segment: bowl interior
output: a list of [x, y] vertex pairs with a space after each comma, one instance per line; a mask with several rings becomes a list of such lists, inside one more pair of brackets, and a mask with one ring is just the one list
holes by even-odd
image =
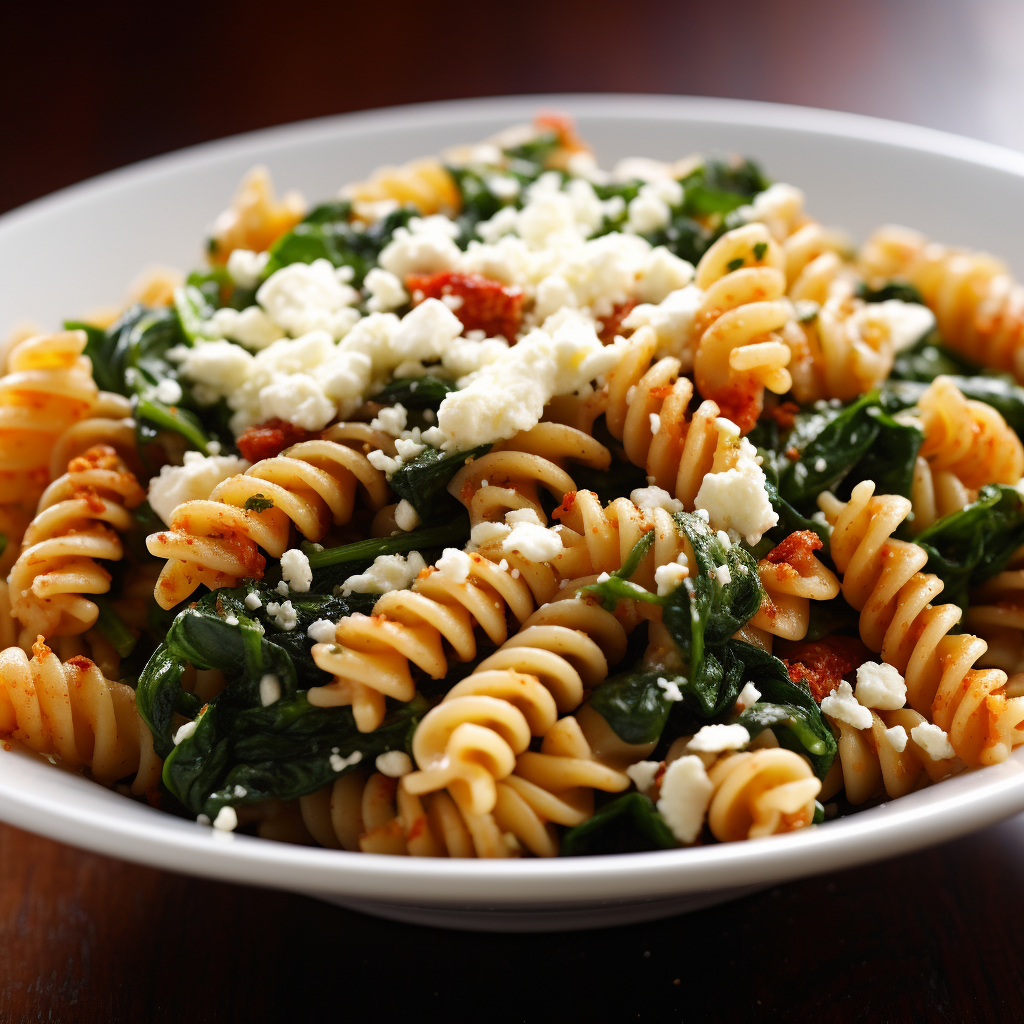
[[[941, 133], [854, 116], [752, 103], [659, 97], [590, 97], [467, 101], [346, 116], [247, 135], [161, 158], [74, 187], [0, 218], [0, 333], [27, 317], [47, 328], [122, 296], [128, 284], [146, 264], [168, 263], [186, 268], [198, 263], [206, 228], [225, 205], [242, 174], [256, 162], [269, 165], [279, 189], [298, 188], [315, 201], [373, 169], [483, 137], [546, 108], [574, 113], [604, 167], [630, 154], [673, 159], [692, 152], [739, 153], [758, 158], [770, 176], [802, 187], [813, 214], [860, 237], [882, 222], [904, 223], [946, 242], [988, 249], [1024, 272], [1024, 156]], [[817, 829], [762, 841], [654, 854], [545, 862], [447, 862], [336, 853], [226, 835], [153, 811], [24, 752], [0, 753], [0, 818], [77, 845], [165, 867], [252, 883], [381, 900], [412, 900], [473, 906], [506, 903], [645, 899], [750, 886], [890, 855], [969, 831], [1024, 808], [1024, 752], [994, 768], [966, 774], [942, 785]]]

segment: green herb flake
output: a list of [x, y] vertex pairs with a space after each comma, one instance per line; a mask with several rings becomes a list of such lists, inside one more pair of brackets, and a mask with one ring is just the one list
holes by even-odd
[[729, 272], [733, 272], [743, 267], [745, 260], [743, 257], [737, 257], [727, 263], [727, 268]]
[[764, 257], [768, 247], [766, 242], [758, 242], [753, 247], [754, 260], [760, 262]]
[[261, 493], [257, 493], [246, 500], [244, 507], [246, 510], [253, 511], [260, 513], [274, 507], [274, 501], [266, 497]]

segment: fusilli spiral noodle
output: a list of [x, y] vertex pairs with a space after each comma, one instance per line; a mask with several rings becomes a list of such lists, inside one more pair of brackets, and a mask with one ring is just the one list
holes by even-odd
[[220, 214], [214, 223], [208, 249], [211, 262], [224, 264], [234, 249], [245, 249], [260, 252], [267, 250], [277, 239], [295, 226], [305, 214], [305, 202], [298, 192], [289, 192], [279, 200], [275, 195], [269, 172], [265, 166], [255, 166], [243, 178], [229, 208]]
[[558, 501], [577, 487], [565, 466], [568, 460], [599, 469], [607, 469], [611, 462], [611, 454], [601, 442], [580, 430], [563, 424], [547, 422], [518, 433], [510, 439], [494, 445], [490, 452], [468, 463], [453, 476], [448, 486], [449, 492], [467, 507], [473, 527], [481, 521], [499, 521], [508, 510], [531, 508], [544, 522], [546, 517], [538, 489], [543, 488]]
[[[220, 483], [207, 500], [187, 501], [174, 510], [169, 529], [152, 535], [146, 541], [151, 554], [168, 560], [157, 583], [156, 598], [162, 608], [171, 608], [204, 583], [212, 589], [234, 585], [238, 578], [260, 578], [265, 562], [259, 547], [278, 559], [285, 552], [292, 523], [307, 540], [320, 541], [331, 525], [348, 523], [354, 510], [357, 488], [362, 488], [368, 508], [376, 511], [386, 503], [389, 491], [384, 474], [370, 465], [366, 456], [345, 445], [321, 439], [296, 443], [274, 458], [261, 460], [247, 470]], [[260, 512], [246, 507], [247, 501], [258, 496], [273, 501], [273, 506]]]
[[822, 495], [822, 507], [833, 526], [832, 557], [842, 577], [842, 594], [852, 607], [860, 611], [860, 634], [864, 644], [905, 675], [908, 705], [945, 730], [958, 756], [968, 765], [991, 764], [1005, 759], [1012, 748], [1023, 740], [1024, 700], [1004, 696], [1006, 677], [1003, 671], [971, 669], [986, 648], [984, 641], [970, 635], [949, 633], [961, 618], [961, 608], [951, 604], [934, 606], [929, 602], [941, 592], [943, 584], [936, 576], [919, 572], [927, 562], [927, 553], [915, 544], [894, 539], [891, 535], [911, 510], [908, 499], [889, 495], [873, 496], [874, 484], [867, 480], [857, 485], [845, 506], [829, 495]]
[[461, 210], [461, 195], [451, 174], [437, 158], [429, 157], [412, 161], [401, 166], [387, 166], [378, 169], [366, 180], [348, 185], [342, 191], [343, 197], [351, 199], [356, 203], [356, 212], [359, 213], [361, 204], [374, 204], [389, 200], [399, 205], [412, 204], [424, 215], [442, 213], [454, 218]]
[[5, 503], [22, 502], [34, 504], [48, 482], [51, 451], [57, 438], [70, 427], [90, 414], [98, 395], [89, 360], [83, 355], [87, 339], [84, 331], [66, 331], [53, 334], [33, 336], [20, 342], [10, 351], [7, 374], [0, 378], [0, 481]]
[[920, 452], [936, 472], [951, 471], [967, 488], [976, 489], [988, 483], [1016, 484], [1024, 474], [1024, 446], [997, 409], [982, 402], [966, 398], [949, 377], [937, 376], [918, 401], [918, 412], [925, 436]]
[[97, 780], [109, 784], [140, 769], [140, 730], [147, 729], [135, 715], [134, 692], [129, 686], [105, 679], [99, 669], [87, 658], [74, 658], [63, 664], [40, 638], [33, 646], [31, 659], [17, 646], [0, 651], [0, 732], [18, 741], [37, 753], [55, 756], [71, 766], [88, 765]]
[[110, 575], [97, 561], [118, 561], [124, 554], [119, 534], [128, 530], [134, 521], [129, 510], [142, 503], [146, 494], [112, 448], [98, 445], [70, 462], [67, 473], [52, 483], [41, 497], [37, 514], [25, 532], [22, 550], [8, 577], [13, 613], [22, 626], [20, 643], [27, 648], [36, 636], [48, 637], [81, 633], [96, 623], [98, 607], [84, 595], [105, 593], [109, 589]]
[[913, 515], [910, 527], [915, 534], [932, 525], [945, 516], [962, 509], [977, 498], [977, 492], [966, 487], [956, 474], [947, 470], [938, 470], [927, 460], [919, 455], [916, 460], [911, 488]]
[[781, 748], [768, 748], [734, 754], [721, 758], [707, 771], [714, 788], [708, 812], [707, 824], [716, 839], [725, 842], [756, 838], [790, 831], [810, 825], [814, 817], [816, 797], [821, 789], [821, 783], [806, 760], [794, 752]]
[[823, 546], [817, 535], [809, 531], [800, 531], [792, 534], [758, 562], [758, 572], [765, 594], [760, 609], [750, 621], [749, 625], [786, 640], [802, 640], [807, 634], [811, 600], [826, 601], [837, 597], [840, 591], [838, 578], [813, 554]]
[[726, 233], [707, 250], [696, 267], [695, 282], [706, 294], [694, 322], [699, 337], [694, 358], [694, 378], [701, 396], [718, 404], [722, 414], [737, 424], [745, 434], [760, 415], [765, 388], [780, 394], [789, 390], [793, 381], [787, 368], [792, 352], [779, 333], [792, 318], [792, 305], [784, 299], [786, 288], [784, 253], [762, 224], [749, 224]]
[[869, 280], [904, 279], [915, 286], [934, 313], [944, 343], [985, 366], [1010, 371], [1020, 380], [1024, 379], [1024, 285], [1014, 280], [1003, 263], [987, 253], [961, 250], [929, 242], [923, 235], [905, 228], [886, 225], [869, 238], [860, 255], [861, 270]]

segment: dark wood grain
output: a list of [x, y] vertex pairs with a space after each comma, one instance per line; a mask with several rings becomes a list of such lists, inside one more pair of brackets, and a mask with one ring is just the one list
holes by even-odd
[[[1002, 1022], [1024, 1019], [1024, 978], [1016, 942], [1024, 904], [1024, 818], [940, 848], [853, 871], [798, 882], [718, 908], [653, 924], [584, 934], [525, 936], [462, 935], [376, 921], [301, 897], [197, 880], [110, 860], [0, 826], [0, 1022], [278, 1021], [304, 1018], [398, 1020], [416, 1016], [531, 1021], [554, 1019], [679, 1021]], [[910, 120], [1024, 147], [1019, 61], [1005, 43], [1024, 29], [1016, 0], [813, 3], [806, 0], [732, 4], [528, 0], [502, 5], [371, 4], [180, 0], [175, 5], [21, 5], [5, 14], [0, 81], [0, 211], [113, 167], [197, 142], [286, 121], [382, 105], [466, 96], [549, 91], [673, 92], [746, 97], [838, 108]]]

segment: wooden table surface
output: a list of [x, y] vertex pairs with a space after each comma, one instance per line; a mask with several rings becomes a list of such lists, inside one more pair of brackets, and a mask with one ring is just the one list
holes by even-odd
[[[316, 1009], [388, 1021], [431, 1010], [521, 1021], [545, 1021], [561, 1011], [590, 1020], [723, 1021], [1003, 1022], [1023, 1019], [1024, 972], [1014, 941], [1024, 908], [1024, 822], [1024, 816], [939, 848], [863, 868], [790, 884], [727, 905], [653, 924], [578, 934], [486, 936], [429, 930], [369, 919], [306, 898], [197, 880], [96, 856], [0, 825], [0, 1022], [300, 1021]], [[736, 96], [838, 108], [917, 122], [1024, 148], [1024, 73], [1019, 56], [1024, 8], [1017, 0], [862, 0], [855, 4], [785, 0], [723, 4], [521, 0], [515, 5], [323, 4], [183, 0], [175, 5], [78, 5], [73, 11], [40, 4], [6, 12], [4, 59], [0, 63], [0, 211], [107, 169], [199, 141], [300, 118], [391, 104], [465, 96], [550, 91], [668, 92]]]

